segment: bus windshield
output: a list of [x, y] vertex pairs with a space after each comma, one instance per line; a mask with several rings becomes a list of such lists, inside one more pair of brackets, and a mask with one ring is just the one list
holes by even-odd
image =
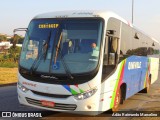
[[34, 72], [60, 74], [66, 74], [66, 71], [65, 66], [67, 69], [71, 74], [84, 73], [92, 71], [97, 67], [99, 58], [101, 38], [102, 34], [102, 20], [98, 19], [64, 19], [66, 20], [60, 19], [62, 20], [54, 19], [35, 19], [31, 21], [26, 34], [23, 45], [20, 58], [20, 63], [19, 65], [27, 70], [33, 70]]

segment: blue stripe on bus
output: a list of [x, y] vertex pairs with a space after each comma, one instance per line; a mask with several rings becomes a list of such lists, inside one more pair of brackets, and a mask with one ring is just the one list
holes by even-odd
[[126, 64], [124, 69], [124, 73], [123, 82], [125, 82], [127, 84], [126, 97], [127, 98], [128, 98], [138, 92], [144, 88], [144, 84], [146, 76], [146, 72], [148, 68], [149, 60], [148, 60], [149, 58], [141, 56], [132, 56], [126, 59]]

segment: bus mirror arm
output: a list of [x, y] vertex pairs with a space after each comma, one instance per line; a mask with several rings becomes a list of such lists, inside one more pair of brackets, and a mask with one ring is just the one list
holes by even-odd
[[27, 32], [28, 30], [28, 28], [16, 28], [18, 29], [14, 29], [13, 32], [13, 36], [16, 36], [17, 35], [16, 32], [22, 32], [20, 31], [24, 32], [23, 31]]
[[16, 32], [24, 32], [24, 30], [27, 34], [29, 40], [29, 36], [27, 32], [28, 32], [28, 28], [17, 28], [13, 30], [13, 37], [14, 39], [17, 35]]
[[18, 29], [14, 29], [13, 32], [15, 35], [15, 32], [20, 31], [27, 31], [29, 29], [27, 28], [16, 28]]
[[104, 54], [103, 65], [106, 66], [108, 65], [108, 54]]

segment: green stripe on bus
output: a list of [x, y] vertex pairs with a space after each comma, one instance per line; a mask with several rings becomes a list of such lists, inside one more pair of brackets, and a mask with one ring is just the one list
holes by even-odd
[[122, 73], [122, 69], [125, 63], [125, 59], [121, 64], [120, 69], [118, 75], [118, 77], [114, 90], [112, 97], [110, 108], [112, 108], [114, 106], [114, 102], [116, 94], [116, 89], [117, 91], [119, 80], [120, 82], [120, 77]]

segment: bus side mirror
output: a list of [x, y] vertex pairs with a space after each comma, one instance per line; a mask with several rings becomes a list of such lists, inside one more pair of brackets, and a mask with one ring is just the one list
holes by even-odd
[[[115, 65], [116, 63], [116, 53], [109, 53], [109, 57], [108, 54], [104, 54], [103, 64], [104, 66], [111, 65]], [[109, 59], [108, 60], [108, 58], [109, 58]]]
[[114, 53], [109, 53], [109, 65], [115, 65], [116, 63], [116, 58], [115, 60], [116, 54]]
[[120, 38], [116, 37], [112, 37], [111, 42], [111, 48], [109, 52], [109, 63], [107, 64], [112, 65], [116, 65], [117, 52], [118, 48], [118, 39]]

